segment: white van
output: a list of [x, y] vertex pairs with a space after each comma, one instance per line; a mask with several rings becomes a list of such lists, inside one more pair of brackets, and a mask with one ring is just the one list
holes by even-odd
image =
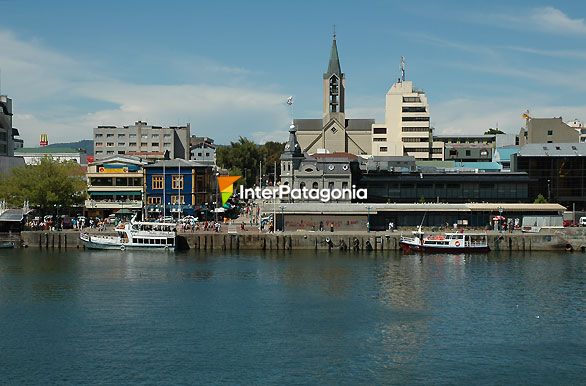
[[586, 217], [580, 217], [579, 221], [579, 225], [582, 226], [586, 226]]

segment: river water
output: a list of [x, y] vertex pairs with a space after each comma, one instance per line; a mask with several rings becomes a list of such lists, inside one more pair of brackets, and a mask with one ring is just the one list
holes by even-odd
[[403, 256], [399, 254], [333, 254], [309, 252], [228, 254], [61, 251], [23, 250], [0, 251], [0, 383], [37, 384], [209, 384], [291, 383], [300, 384], [585, 384], [586, 376], [586, 254], [519, 253], [470, 256]]

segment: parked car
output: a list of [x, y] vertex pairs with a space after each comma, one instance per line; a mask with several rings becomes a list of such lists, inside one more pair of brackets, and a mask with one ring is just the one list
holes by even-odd
[[582, 226], [586, 226], [586, 217], [580, 217], [579, 221], [579, 225]]

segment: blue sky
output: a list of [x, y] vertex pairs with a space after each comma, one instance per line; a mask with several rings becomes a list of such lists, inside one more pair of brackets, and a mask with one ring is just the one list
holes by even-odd
[[290, 117], [284, 101], [288, 95], [295, 96], [294, 117], [301, 118], [322, 117], [322, 73], [326, 70], [332, 35], [332, 25], [336, 25], [341, 66], [346, 75], [346, 105], [348, 118], [383, 118], [385, 93], [398, 76], [400, 55], [406, 56], [407, 77], [429, 94], [432, 123], [438, 133], [480, 133], [495, 125], [512, 134], [523, 124], [520, 114], [528, 108], [533, 116], [562, 116], [565, 120], [586, 118], [586, 6], [581, 1], [542, 3], [528, 1], [457, 2], [325, 1], [188, 2], [184, 1], [105, 1], [96, 2], [60, 1], [0, 0], [0, 67], [2, 71], [2, 92], [14, 99], [14, 126], [19, 128], [27, 146], [37, 146], [40, 133], [47, 132], [51, 143], [89, 138], [95, 125], [128, 125], [139, 119], [157, 125], [175, 125], [190, 122], [193, 134], [210, 136], [223, 144], [241, 135], [258, 140], [285, 140]]

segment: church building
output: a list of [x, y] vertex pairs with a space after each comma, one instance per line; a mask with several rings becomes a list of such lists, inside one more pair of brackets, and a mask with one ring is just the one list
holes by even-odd
[[341, 152], [359, 155], [367, 155], [371, 153], [372, 143], [371, 127], [375, 123], [375, 119], [347, 119], [345, 113], [345, 76], [341, 70], [335, 34], [334, 35], [327, 71], [323, 75], [323, 119], [294, 119], [297, 138], [302, 152], [311, 154], [318, 153], [328, 153]]

